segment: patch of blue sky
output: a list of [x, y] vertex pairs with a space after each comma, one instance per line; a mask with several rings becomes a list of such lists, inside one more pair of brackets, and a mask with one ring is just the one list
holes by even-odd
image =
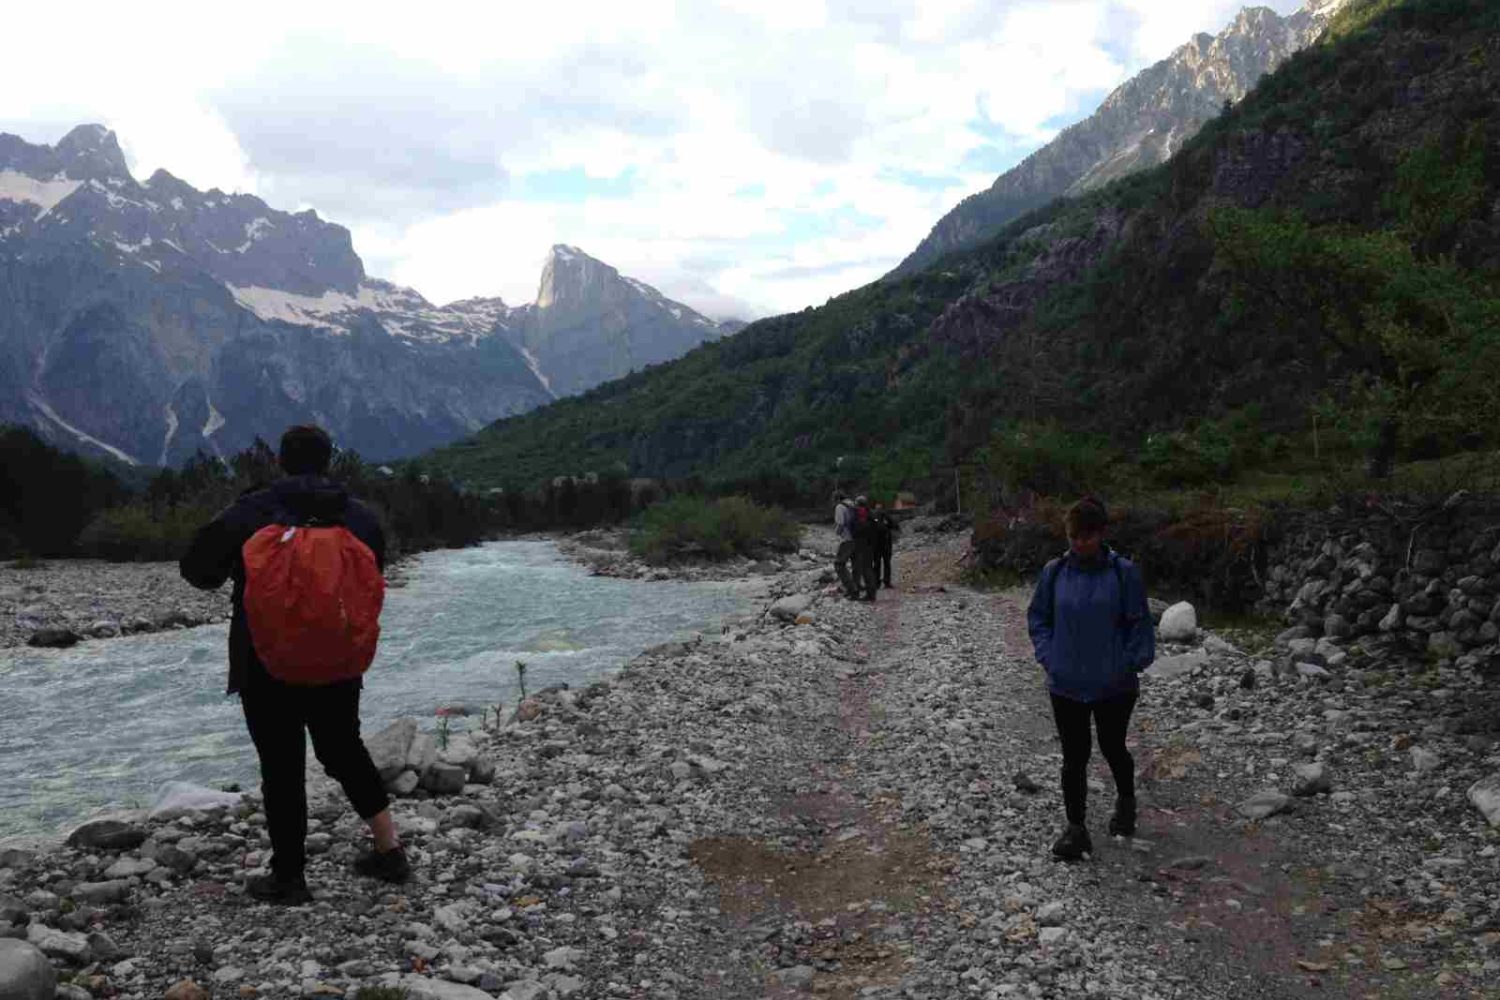
[[510, 194], [514, 198], [529, 201], [576, 203], [592, 198], [612, 199], [629, 197], [638, 190], [638, 180], [635, 168], [631, 167], [613, 177], [589, 176], [581, 167], [562, 169], [520, 175], [513, 178]]

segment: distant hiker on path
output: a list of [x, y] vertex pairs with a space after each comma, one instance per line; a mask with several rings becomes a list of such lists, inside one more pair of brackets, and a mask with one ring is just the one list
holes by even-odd
[[1093, 850], [1086, 824], [1087, 766], [1092, 751], [1091, 719], [1097, 731], [1099, 747], [1113, 775], [1117, 793], [1116, 807], [1108, 826], [1111, 835], [1134, 836], [1136, 821], [1133, 760], [1126, 747], [1126, 732], [1139, 690], [1138, 674], [1155, 659], [1155, 635], [1141, 572], [1131, 561], [1113, 552], [1103, 539], [1108, 520], [1103, 502], [1087, 497], [1072, 505], [1065, 516], [1070, 551], [1045, 565], [1026, 614], [1037, 661], [1044, 667], [1063, 757], [1061, 781], [1068, 827], [1052, 847], [1054, 856], [1072, 861]]
[[233, 615], [229, 638], [229, 692], [240, 695], [248, 730], [259, 756], [266, 817], [273, 852], [269, 874], [246, 879], [246, 892], [256, 900], [295, 905], [312, 899], [304, 878], [306, 851], [305, 734], [310, 734], [317, 759], [342, 788], [373, 834], [375, 848], [355, 861], [356, 872], [392, 882], [405, 881], [410, 870], [389, 809], [389, 798], [360, 735], [359, 704], [363, 674], [375, 653], [383, 594], [384, 536], [374, 513], [327, 477], [333, 446], [328, 434], [316, 426], [293, 426], [281, 438], [278, 459], [285, 476], [268, 487], [247, 493], [197, 532], [180, 564], [181, 576], [195, 587], [212, 590], [233, 579]]
[[835, 532], [838, 542], [835, 558], [835, 570], [844, 593], [850, 599], [857, 599], [859, 595], [859, 585], [851, 575], [851, 563], [855, 558], [855, 522], [857, 515], [853, 504], [846, 494], [839, 493], [834, 514]]
[[882, 503], [877, 502], [872, 513], [872, 520], [875, 530], [874, 550], [875, 566], [875, 577], [885, 589], [892, 587], [892, 564], [894, 537], [900, 530], [899, 525]]
[[857, 599], [873, 602], [876, 598], [879, 582], [876, 575], [875, 556], [876, 529], [867, 497], [861, 494], [854, 501], [853, 533], [854, 537], [854, 580]]

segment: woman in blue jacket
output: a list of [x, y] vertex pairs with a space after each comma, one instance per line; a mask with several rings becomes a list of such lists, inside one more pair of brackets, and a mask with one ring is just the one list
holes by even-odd
[[1099, 747], [1113, 774], [1118, 798], [1108, 829], [1112, 835], [1132, 836], [1135, 830], [1134, 763], [1124, 740], [1138, 693], [1138, 674], [1154, 660], [1155, 638], [1142, 576], [1136, 564], [1112, 551], [1103, 539], [1108, 520], [1103, 502], [1086, 497], [1070, 507], [1065, 518], [1070, 551], [1044, 567], [1028, 610], [1028, 626], [1037, 659], [1045, 671], [1063, 756], [1062, 787], [1068, 827], [1052, 847], [1055, 856], [1072, 861], [1093, 850], [1086, 826], [1087, 768], [1092, 748], [1091, 720], [1097, 730]]

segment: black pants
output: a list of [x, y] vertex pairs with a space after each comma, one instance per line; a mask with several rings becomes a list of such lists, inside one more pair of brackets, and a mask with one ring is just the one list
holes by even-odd
[[877, 544], [875, 574], [877, 580], [883, 582], [886, 587], [891, 586], [892, 578], [892, 565], [893, 543], [888, 539], [883, 542]]
[[1090, 725], [1091, 717], [1097, 731], [1099, 747], [1111, 770], [1119, 798], [1134, 798], [1134, 762], [1126, 747], [1126, 732], [1138, 694], [1133, 693], [1105, 701], [1087, 703], [1075, 701], [1054, 694], [1050, 697], [1063, 755], [1061, 781], [1066, 814], [1068, 823], [1081, 825], [1085, 822], [1087, 791], [1087, 767], [1091, 754], [1093, 740]]
[[870, 542], [857, 540], [854, 544], [855, 588], [857, 592], [862, 588], [865, 595], [873, 599], [880, 584], [875, 569], [875, 555], [873, 546]]
[[307, 810], [305, 781], [306, 733], [311, 735], [315, 755], [330, 777], [338, 781], [360, 818], [369, 819], [387, 808], [390, 801], [361, 737], [358, 710], [362, 681], [357, 679], [319, 687], [299, 687], [280, 683], [255, 664], [241, 696], [247, 726], [260, 760], [265, 811], [273, 853], [271, 868], [279, 877], [298, 877], [304, 872], [306, 856]]

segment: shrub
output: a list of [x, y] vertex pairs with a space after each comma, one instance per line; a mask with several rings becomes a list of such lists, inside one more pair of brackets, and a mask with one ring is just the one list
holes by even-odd
[[85, 555], [117, 562], [140, 561], [167, 561], [179, 559], [185, 551], [195, 531], [218, 513], [214, 507], [181, 506], [169, 509], [154, 517], [149, 507], [143, 504], [130, 504], [103, 511], [94, 518], [79, 536], [78, 545]]
[[630, 541], [632, 551], [649, 563], [658, 564], [697, 558], [721, 561], [737, 555], [753, 555], [768, 549], [788, 551], [796, 548], [802, 528], [782, 509], [760, 507], [744, 497], [730, 497], [711, 501], [696, 495], [680, 495], [649, 508], [636, 518]]

